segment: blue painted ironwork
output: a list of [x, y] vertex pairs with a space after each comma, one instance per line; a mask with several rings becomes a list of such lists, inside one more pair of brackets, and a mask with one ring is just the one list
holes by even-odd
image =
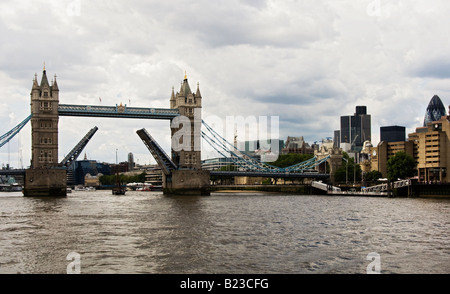
[[286, 173], [281, 172], [247, 171], [210, 171], [210, 176], [234, 176], [257, 177], [280, 178], [298, 178], [321, 179], [325, 179], [329, 178], [329, 174], [325, 174], [314, 172], [284, 172]]
[[0, 171], [0, 175], [4, 176], [7, 175], [13, 176], [16, 175], [25, 175], [25, 169], [3, 169], [1, 170]]
[[[309, 177], [307, 175], [316, 174], [316, 172], [312, 172], [315, 167], [329, 160], [330, 156], [324, 158], [319, 160], [315, 157], [295, 165], [284, 168], [277, 167], [260, 161], [252, 157], [244, 152], [237, 149], [237, 147], [230, 143], [216, 132], [208, 125], [203, 120], [203, 124], [212, 136], [202, 131], [202, 136], [209, 145], [221, 155], [221, 156], [230, 158], [233, 163], [241, 170], [239, 171], [234, 171], [233, 175], [239, 174], [243, 175], [247, 172], [252, 173], [254, 177], [257, 174], [263, 174], [267, 176], [274, 176], [274, 175], [286, 177]], [[231, 157], [227, 157], [227, 153], [231, 155]], [[296, 176], [293, 174], [300, 174]], [[322, 176], [317, 178], [323, 178]]]
[[149, 108], [128, 107], [127, 105], [123, 106], [122, 105], [110, 106], [81, 105], [75, 105], [59, 104], [58, 110], [59, 116], [76, 116], [99, 117], [127, 118], [150, 119], [172, 119], [180, 115], [178, 109]]
[[29, 115], [28, 117], [19, 124], [16, 126], [11, 130], [5, 134], [0, 137], [0, 148], [2, 147], [12, 139], [16, 134], [20, 132], [20, 131], [31, 119], [32, 115]]
[[162, 148], [150, 134], [145, 129], [137, 130], [137, 133], [144, 143], [155, 159], [165, 175], [170, 175], [173, 170], [177, 169], [177, 165], [173, 162]]
[[[262, 170], [267, 171], [278, 170], [279, 168], [266, 163], [264, 163], [256, 159], [244, 152], [240, 150], [235, 146], [229, 142], [208, 125], [205, 121], [202, 121], [203, 124], [210, 133], [213, 138], [209, 137], [206, 133], [202, 131], [202, 136], [210, 145], [214, 144], [218, 146], [223, 149], [226, 153], [230, 154], [232, 158], [239, 160], [239, 165], [245, 169]], [[216, 150], [215, 146], [211, 146]], [[219, 153], [223, 155], [220, 151]]]
[[60, 163], [61, 166], [64, 166], [69, 167], [78, 157], [86, 146], [90, 140], [98, 130], [98, 127], [95, 127], [89, 131], [80, 141], [69, 153]]

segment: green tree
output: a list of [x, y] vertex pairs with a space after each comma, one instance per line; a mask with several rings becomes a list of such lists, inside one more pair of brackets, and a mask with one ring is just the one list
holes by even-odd
[[416, 173], [416, 163], [413, 157], [409, 155], [404, 152], [397, 152], [394, 156], [389, 159], [387, 163], [387, 177], [389, 181], [393, 181], [397, 179], [404, 179], [409, 177], [413, 177]]
[[374, 182], [378, 180], [378, 179], [382, 177], [382, 176], [381, 172], [377, 171], [378, 170], [374, 170], [367, 173], [366, 173], [365, 177], [366, 181], [370, 182]]
[[288, 167], [305, 161], [310, 159], [314, 157], [314, 155], [310, 154], [301, 154], [289, 153], [291, 154], [286, 154], [280, 155], [276, 161], [270, 163], [271, 165], [282, 168]]
[[336, 171], [334, 175], [336, 181], [339, 182], [357, 182], [362, 180], [361, 175], [362, 177], [361, 169], [360, 165], [355, 163], [353, 158], [350, 158], [346, 152], [343, 152], [343, 162], [342, 166], [338, 169]]

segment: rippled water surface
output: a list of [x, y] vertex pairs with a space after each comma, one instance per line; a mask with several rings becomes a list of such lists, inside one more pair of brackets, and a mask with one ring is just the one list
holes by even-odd
[[370, 261], [366, 260], [368, 253], [377, 252], [381, 257], [381, 273], [450, 273], [450, 199], [373, 198], [312, 196], [284, 196], [276, 194], [248, 193], [215, 193], [208, 197], [168, 197], [156, 192], [129, 192], [124, 196], [113, 196], [110, 191], [82, 192], [75, 191], [66, 198], [23, 198], [20, 193], [0, 193], [0, 273], [66, 273], [69, 262], [66, 258], [72, 251], [81, 255], [81, 273], [222, 273], [242, 274], [271, 273], [275, 274], [294, 273], [365, 273]]

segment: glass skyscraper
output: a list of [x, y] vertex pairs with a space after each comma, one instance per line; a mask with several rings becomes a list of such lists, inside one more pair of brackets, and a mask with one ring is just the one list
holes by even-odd
[[426, 110], [426, 112], [423, 126], [426, 127], [428, 123], [430, 123], [434, 121], [437, 121], [441, 119], [441, 117], [446, 115], [446, 110], [439, 96], [435, 95], [431, 100]]
[[356, 113], [352, 116], [341, 116], [341, 125], [340, 134], [341, 138], [340, 142], [350, 144], [352, 150], [357, 151], [361, 150], [365, 141], [371, 141], [371, 115], [367, 114], [367, 106], [356, 106]]

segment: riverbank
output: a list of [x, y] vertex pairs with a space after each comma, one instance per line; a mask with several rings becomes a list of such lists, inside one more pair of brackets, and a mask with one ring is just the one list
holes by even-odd
[[298, 194], [311, 195], [313, 191], [311, 186], [307, 185], [219, 185], [215, 186], [211, 186], [211, 192], [226, 192], [224, 191], [233, 192], [237, 191], [242, 192], [250, 192], [254, 191], [269, 192], [283, 193], [292, 194]]
[[[309, 185], [219, 185], [215, 186], [211, 186], [211, 192], [239, 192], [241, 193], [255, 191], [265, 192], [282, 193], [302, 195], [318, 195], [341, 196], [377, 197], [388, 197], [387, 192], [377, 192], [363, 193], [356, 191], [329, 192], [320, 190]], [[406, 197], [429, 198], [450, 198], [450, 184], [418, 184], [416, 183], [411, 186], [393, 189], [391, 197]]]

